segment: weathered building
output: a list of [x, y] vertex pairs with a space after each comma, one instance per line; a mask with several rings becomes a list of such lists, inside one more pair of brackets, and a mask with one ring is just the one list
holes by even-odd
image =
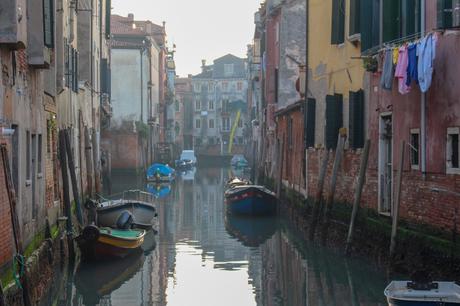
[[175, 118], [176, 144], [182, 149], [193, 149], [193, 99], [192, 78], [190, 74], [187, 78], [176, 78], [175, 83], [175, 92], [176, 96], [175, 107]]

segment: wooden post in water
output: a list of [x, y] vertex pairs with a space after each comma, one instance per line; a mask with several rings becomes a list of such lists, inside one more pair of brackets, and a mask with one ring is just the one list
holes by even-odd
[[98, 142], [96, 130], [93, 127], [92, 138], [92, 150], [94, 163], [93, 161], [94, 170], [95, 184], [95, 189], [96, 193], [100, 194], [101, 192], [101, 188], [100, 163], [100, 159], [98, 149]]
[[350, 247], [352, 242], [355, 224], [355, 221], [358, 211], [365, 179], [368, 161], [370, 146], [370, 140], [367, 140], [365, 143], [364, 149], [362, 153], [357, 187], [355, 191], [352, 214], [351, 216], [346, 246], [345, 253], [349, 254]]
[[94, 171], [93, 166], [91, 152], [92, 149], [90, 141], [90, 135], [88, 129], [88, 127], [85, 127], [84, 131], [85, 145], [85, 155], [87, 174], [87, 183], [88, 189], [87, 191], [89, 196], [92, 197], [93, 195], [93, 175]]
[[401, 194], [402, 179], [404, 163], [405, 147], [406, 144], [404, 140], [401, 143], [401, 147], [399, 163], [397, 178], [395, 194], [395, 199], [393, 207], [392, 231], [391, 233], [390, 254], [390, 258], [392, 261], [396, 247], [396, 240], [397, 232], [399, 217], [399, 210]]
[[63, 132], [65, 136], [65, 147], [67, 154], [68, 165], [70, 173], [72, 188], [75, 204], [76, 202], [76, 207], [77, 219], [80, 225], [83, 225], [83, 220], [82, 211], [80, 203], [80, 195], [79, 195], [77, 179], [75, 169], [76, 168], [71, 149], [70, 140], [69, 130], [63, 130]]
[[[1, 148], [1, 155], [3, 166], [4, 171], [4, 175], [8, 197], [10, 209], [11, 222], [13, 229], [13, 233], [16, 250], [17, 255], [24, 255], [24, 249], [22, 241], [20, 225], [16, 207], [17, 206], [15, 189], [11, 175], [11, 173], [6, 145], [2, 143]], [[24, 267], [25, 271], [20, 280], [22, 288], [22, 296], [24, 305], [28, 306], [32, 305], [29, 294], [29, 289], [27, 277], [27, 272], [26, 267]], [[1, 293], [3, 300], [3, 290]]]
[[337, 179], [343, 155], [344, 146], [347, 132], [345, 128], [341, 128], [339, 132], [338, 140], [336, 150], [336, 154], [333, 167], [330, 187], [326, 202], [324, 215], [325, 221], [323, 227], [323, 232], [322, 241], [325, 242], [329, 225], [330, 220], [330, 216], [334, 202], [335, 190], [336, 192]]
[[322, 161], [318, 180], [316, 196], [315, 197], [315, 201], [312, 214], [309, 235], [310, 240], [313, 240], [315, 232], [316, 227], [319, 220], [320, 211], [323, 194], [324, 184], [329, 158], [329, 152], [327, 149], [323, 152], [325, 153]]
[[277, 195], [279, 201], [281, 197], [282, 186], [282, 182], [284, 163], [284, 139], [283, 139], [278, 143], [280, 143], [278, 155], [278, 171], [277, 176], [278, 174], [277, 183]]
[[69, 256], [72, 262], [75, 256], [75, 252], [73, 246], [73, 228], [71, 210], [71, 206], [69, 192], [69, 185], [67, 169], [66, 147], [65, 130], [60, 130], [59, 133], [59, 151], [61, 167], [62, 178], [63, 184], [63, 191], [64, 209], [67, 220], [66, 219], [66, 224], [67, 238], [69, 249]]

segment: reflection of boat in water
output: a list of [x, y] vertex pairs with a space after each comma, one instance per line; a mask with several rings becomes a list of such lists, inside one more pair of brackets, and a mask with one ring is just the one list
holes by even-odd
[[262, 244], [268, 239], [272, 237], [275, 233], [277, 228], [277, 219], [274, 217], [263, 217], [253, 218], [242, 216], [237, 216], [230, 214], [226, 214], [225, 223], [225, 227], [227, 231], [230, 235], [243, 243], [243, 245], [250, 247], [257, 247]]
[[166, 198], [171, 192], [171, 185], [169, 184], [148, 184], [147, 187], [147, 191], [157, 198], [159, 199]]
[[102, 297], [108, 295], [119, 288], [133, 277], [142, 267], [145, 259], [144, 254], [140, 249], [122, 260], [114, 260], [102, 262], [81, 262], [75, 275], [75, 284], [78, 291], [84, 298], [84, 305], [97, 305]]
[[144, 242], [141, 247], [145, 254], [152, 252], [156, 247], [156, 238], [157, 231], [152, 229], [153, 230], [148, 231], [145, 236], [144, 238]]

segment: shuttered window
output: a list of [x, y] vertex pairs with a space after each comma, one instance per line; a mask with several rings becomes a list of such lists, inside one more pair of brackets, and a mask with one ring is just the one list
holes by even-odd
[[72, 89], [74, 92], [78, 92], [78, 52], [76, 49], [72, 48]]
[[44, 42], [45, 46], [49, 48], [53, 48], [54, 46], [54, 9], [53, 0], [43, 0], [43, 20], [44, 38]]
[[[361, 18], [360, 13], [360, 6], [361, 0], [350, 0], [350, 10], [349, 31], [349, 36], [356, 35], [354, 34], [359, 34], [361, 30], [360, 27], [360, 22]], [[369, 0], [365, 0], [363, 1], [367, 1]]]
[[385, 42], [394, 40], [400, 37], [400, 6], [401, 0], [384, 0], [383, 3], [383, 41]]
[[333, 0], [332, 5], [332, 11], [331, 40], [331, 44], [340, 44], [344, 42], [345, 19], [345, 0]]
[[71, 87], [73, 83], [73, 62], [72, 49], [70, 45], [66, 43], [65, 44], [65, 67], [66, 83], [66, 87], [71, 88]]
[[309, 98], [307, 102], [306, 119], [306, 129], [305, 133], [306, 137], [306, 146], [307, 148], [314, 147], [315, 145], [315, 137], [316, 115], [316, 100], [312, 98]]
[[108, 74], [108, 60], [103, 58], [101, 60], [100, 66], [101, 64], [100, 72], [101, 76], [101, 92], [104, 93], [108, 93], [108, 84], [109, 80], [108, 80], [110, 76]]
[[343, 102], [343, 97], [339, 94], [334, 95], [330, 95], [326, 96], [326, 149], [335, 149], [337, 145], [337, 142], [339, 130], [342, 126], [342, 122], [343, 108], [342, 110]]
[[364, 94], [363, 90], [355, 92], [349, 92], [349, 138], [350, 146], [355, 149], [364, 147], [364, 127], [365, 129], [364, 120]]
[[360, 21], [361, 31], [361, 48], [363, 52], [379, 44], [379, 29], [380, 13], [379, 0], [366, 0], [361, 2], [360, 9], [361, 23]]
[[111, 31], [110, 29], [111, 25], [111, 0], [106, 0], [106, 4], [105, 21], [105, 34], [107, 39], [110, 39]]
[[449, 28], [453, 26], [453, 13], [452, 15], [453, 9], [453, 0], [437, 0], [437, 27], [440, 28]]
[[413, 34], [419, 33], [421, 30], [421, 0], [402, 0], [401, 5], [401, 36], [406, 37]]

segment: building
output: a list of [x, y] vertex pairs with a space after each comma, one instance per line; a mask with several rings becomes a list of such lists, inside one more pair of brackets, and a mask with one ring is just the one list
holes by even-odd
[[175, 104], [175, 121], [176, 141], [176, 145], [183, 150], [189, 150], [193, 149], [193, 116], [194, 112], [193, 105], [193, 99], [192, 76], [190, 75], [186, 78], [176, 78], [175, 83], [175, 94], [176, 99]]
[[243, 135], [245, 127], [248, 122], [247, 115], [247, 77], [246, 60], [229, 54], [214, 60], [213, 65], [209, 65], [203, 60], [201, 73], [193, 77], [192, 81], [194, 98], [194, 127], [193, 131], [194, 147], [196, 151], [209, 155], [218, 156], [233, 154], [238, 153], [243, 153], [245, 141]]

